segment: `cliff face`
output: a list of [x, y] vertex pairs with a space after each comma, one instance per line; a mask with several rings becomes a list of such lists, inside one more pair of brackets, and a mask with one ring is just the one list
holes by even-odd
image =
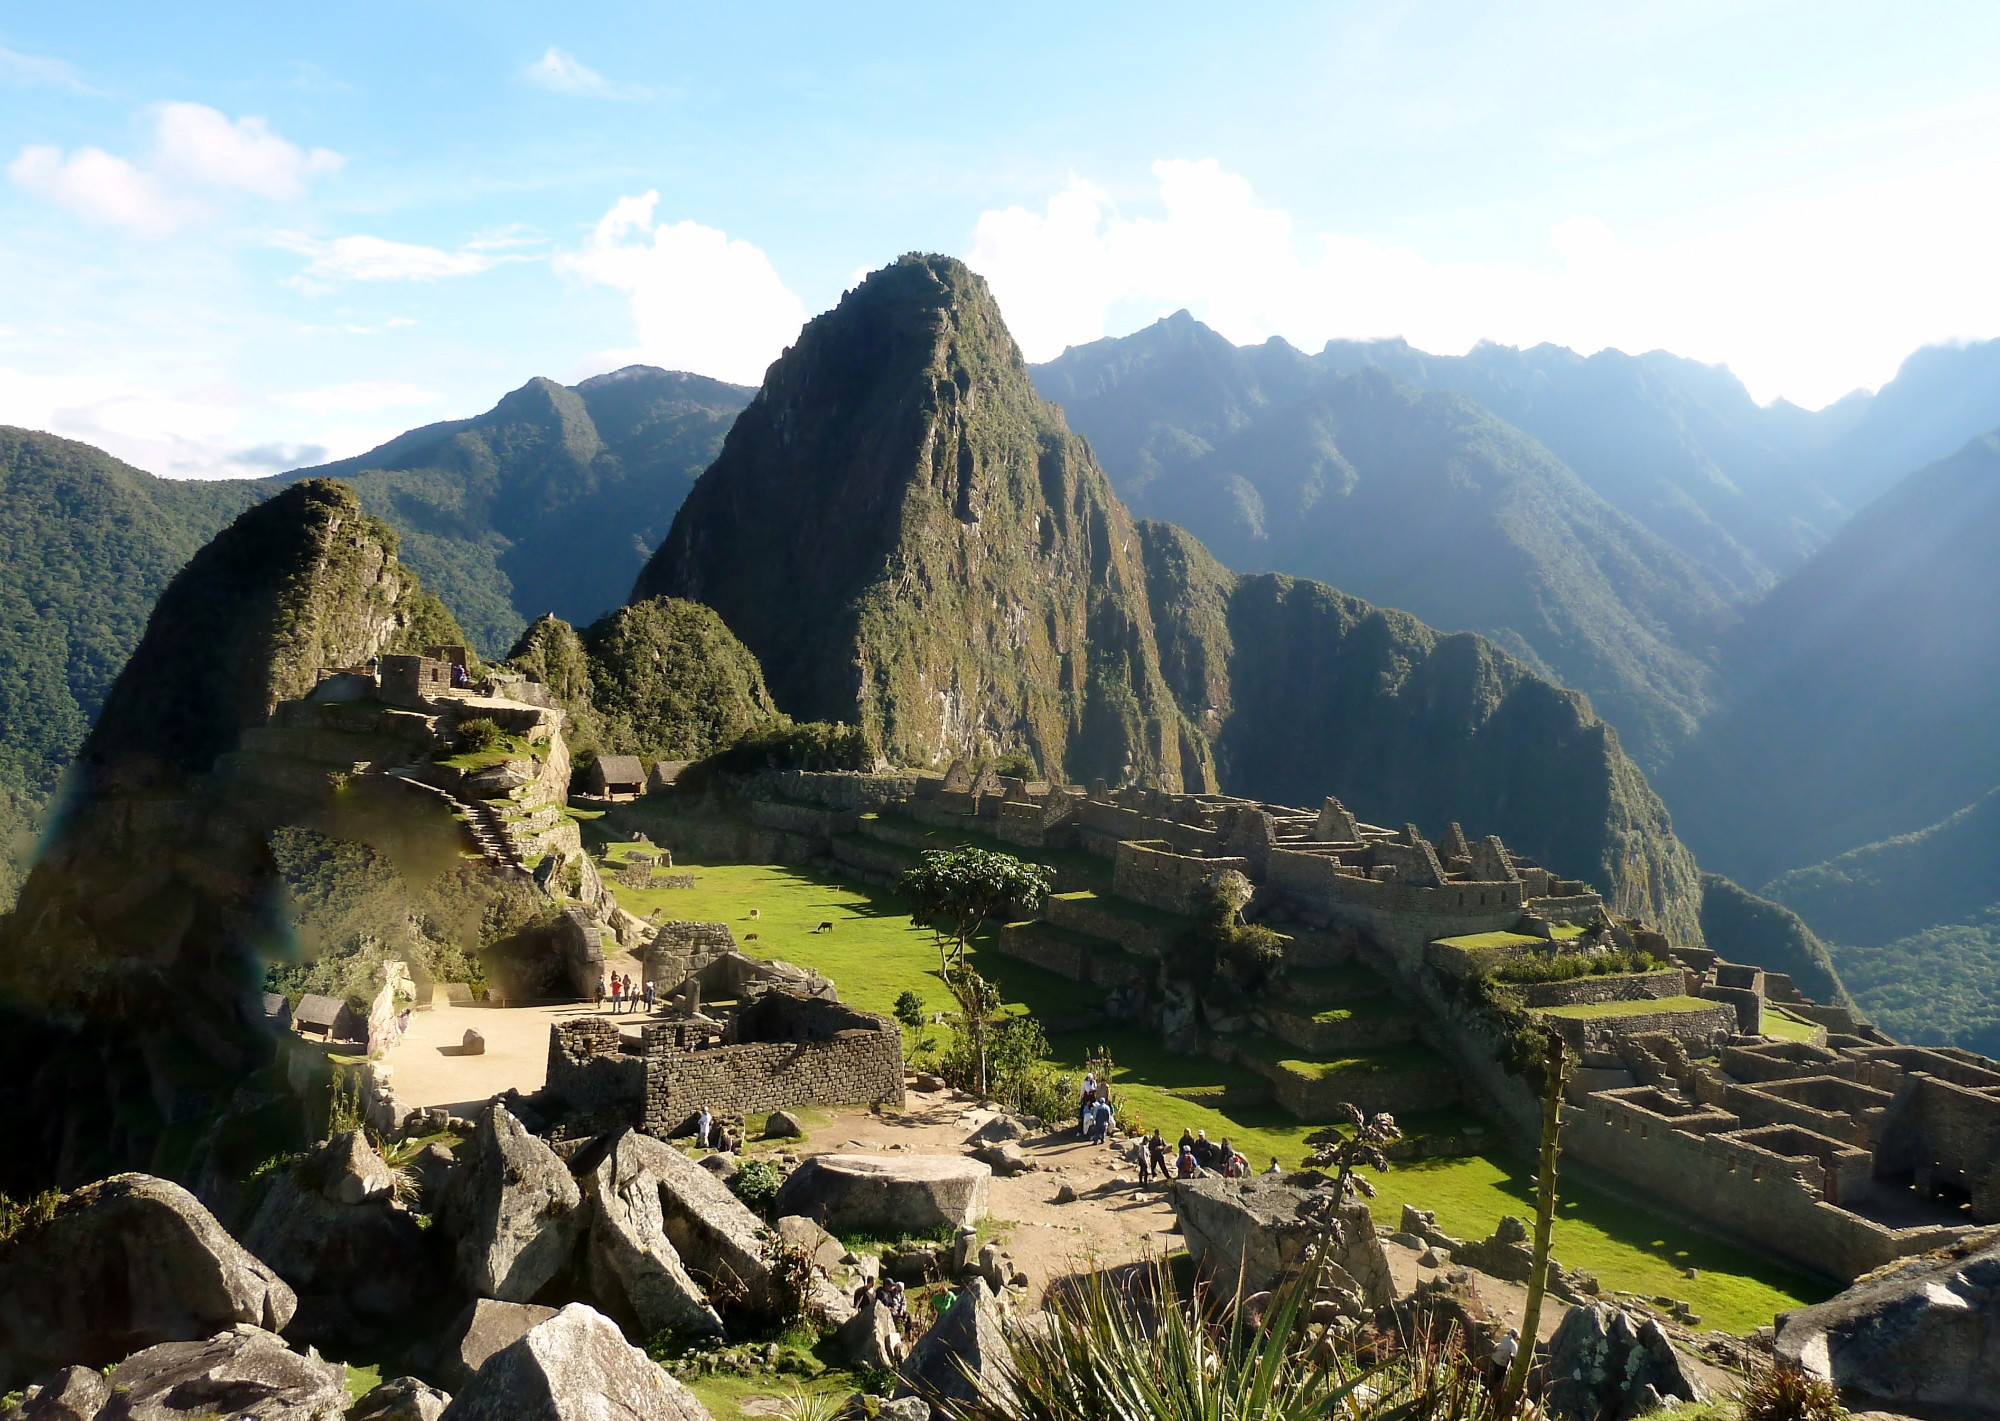
[[1512, 849], [1600, 887], [1618, 910], [1659, 923], [1680, 942], [1701, 942], [1699, 879], [1692, 856], [1675, 838], [1665, 808], [1583, 696], [1545, 681], [1479, 636], [1440, 633], [1406, 614], [1376, 607], [1320, 584], [1271, 574], [1239, 577], [1217, 563], [1193, 537], [1170, 524], [1139, 523], [1163, 666], [1185, 713], [1211, 739], [1222, 787], [1233, 793], [1304, 805], [1336, 794], [1364, 821], [1418, 824], [1434, 832], [1456, 819], [1472, 834], [1498, 833]]
[[13, 1145], [0, 1173], [45, 1181], [116, 1167], [169, 1168], [184, 1158], [195, 1133], [272, 1054], [259, 996], [265, 959], [282, 954], [288, 931], [266, 834], [281, 812], [266, 796], [210, 775], [247, 729], [262, 725], [276, 702], [308, 693], [321, 667], [354, 664], [376, 654], [398, 634], [417, 588], [395, 559], [393, 532], [364, 515], [352, 492], [339, 484], [309, 480], [248, 511], [193, 558], [167, 588], [81, 753], [64, 810], [1, 932], [0, 1119]]
[[762, 663], [776, 703], [795, 717], [862, 723], [892, 758], [925, 765], [960, 754], [1029, 750], [1051, 775], [1200, 783], [1206, 772], [1199, 738], [1188, 733], [1160, 674], [1133, 525], [1088, 449], [1037, 394], [984, 282], [954, 259], [909, 256], [863, 281], [836, 309], [809, 323], [736, 424], [639, 579], [633, 597], [680, 596], [712, 606]]

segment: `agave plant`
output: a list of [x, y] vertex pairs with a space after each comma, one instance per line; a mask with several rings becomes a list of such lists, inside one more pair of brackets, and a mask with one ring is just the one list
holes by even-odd
[[1384, 1345], [1388, 1360], [1369, 1364], [1345, 1336], [1309, 1322], [1314, 1277], [1307, 1273], [1282, 1290], [1256, 1325], [1234, 1308], [1223, 1314], [1202, 1294], [1180, 1298], [1165, 1267], [1155, 1264], [1139, 1273], [1139, 1287], [1121, 1290], [1114, 1274], [1094, 1273], [1049, 1299], [1045, 1324], [1011, 1331], [1001, 1381], [971, 1401], [947, 1408], [960, 1421], [1323, 1421], [1526, 1421], [1533, 1409], [1502, 1413], [1457, 1339]]

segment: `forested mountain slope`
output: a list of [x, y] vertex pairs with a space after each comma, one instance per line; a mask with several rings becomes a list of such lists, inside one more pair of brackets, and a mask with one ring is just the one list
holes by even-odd
[[1643, 765], [1661, 765], [1707, 710], [1712, 647], [1735, 616], [1715, 581], [1693, 560], [1597, 495], [1546, 449], [1460, 394], [1420, 392], [1365, 364], [1353, 374], [1335, 375], [1278, 340], [1240, 349], [1182, 312], [1130, 337], [1079, 347], [1035, 371], [1038, 386], [1085, 435], [1137, 513], [1186, 526], [1227, 565], [1240, 571], [1271, 570], [1328, 581], [1378, 604], [1400, 607], [1439, 627], [1484, 634], [1549, 677], [1584, 690]]

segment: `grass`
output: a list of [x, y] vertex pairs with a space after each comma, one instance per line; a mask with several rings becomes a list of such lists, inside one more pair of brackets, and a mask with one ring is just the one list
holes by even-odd
[[[756, 1374], [747, 1377], [724, 1373], [709, 1374], [687, 1379], [683, 1382], [717, 1421], [733, 1421], [753, 1415], [742, 1410], [741, 1403], [749, 1399], [789, 1396], [794, 1382], [808, 1395], [827, 1393], [844, 1398], [856, 1389], [859, 1380], [845, 1371], [830, 1370], [812, 1378]], [[770, 1421], [770, 1413], [761, 1413], [760, 1421]]]
[[1721, 1004], [1711, 1000], [1682, 995], [1662, 998], [1586, 1003], [1539, 1009], [1543, 1014], [1571, 1019], [1598, 1019], [1659, 1014], [1685, 1013], [1710, 1010]]
[[[695, 889], [618, 890], [621, 903], [642, 914], [663, 906], [672, 917], [728, 922], [736, 932], [759, 931], [749, 951], [817, 968], [835, 979], [844, 999], [869, 1010], [888, 1011], [901, 990], [915, 990], [937, 1011], [947, 1004], [932, 935], [910, 925], [903, 901], [890, 892], [825, 877], [799, 866], [680, 863], [674, 871], [696, 874]], [[1770, 1322], [1774, 1313], [1824, 1299], [1833, 1289], [1588, 1188], [1565, 1184], [1554, 1249], [1564, 1265], [1592, 1270], [1606, 1287], [1686, 1298], [1709, 1326], [1742, 1332]], [[1124, 1121], [1178, 1136], [1183, 1126], [1227, 1138], [1261, 1169], [1273, 1155], [1292, 1167], [1308, 1152], [1303, 1138], [1317, 1127], [1296, 1121], [1274, 1104], [1220, 1109], [1228, 1091], [1268, 1093], [1268, 1082], [1251, 1070], [1164, 1048], [1155, 1034], [1117, 1024], [1052, 1038], [1052, 1051], [1073, 1071], [1102, 1047], [1114, 1059]], [[1394, 1224], [1404, 1202], [1436, 1210], [1446, 1232], [1483, 1239], [1506, 1213], [1529, 1218], [1533, 1207], [1532, 1163], [1500, 1149], [1497, 1145], [1481, 1154], [1398, 1165], [1376, 1177], [1375, 1218]], [[973, 965], [999, 985], [1008, 1006], [1044, 1017], [1073, 1013], [1102, 999], [1098, 991], [1000, 954], [994, 924], [971, 951]], [[1468, 1112], [1447, 1112], [1428, 1126], [1443, 1134], [1475, 1120]], [[752, 1384], [717, 1378], [717, 1400], [757, 1392]], [[1337, 981], [1351, 972], [1379, 984], [1364, 968], [1335, 968], [1324, 974]], [[1425, 1126], [1425, 1117], [1402, 1122], [1412, 1135]], [[825, 919], [836, 923], [830, 934], [811, 931]], [[717, 1417], [737, 1416], [733, 1401]]]
[[1438, 939], [1442, 944], [1455, 948], [1474, 951], [1488, 949], [1512, 947], [1539, 947], [1546, 941], [1540, 937], [1502, 930]]
[[1763, 1034], [1788, 1040], [1811, 1043], [1817, 1035], [1819, 1028], [1813, 1023], [1808, 1022], [1776, 1008], [1767, 1006], [1762, 1019]]
[[1297, 1049], [1270, 1037], [1257, 1036], [1244, 1043], [1245, 1050], [1261, 1059], [1272, 1062], [1287, 1072], [1315, 1081], [1342, 1074], [1372, 1075], [1395, 1071], [1432, 1068], [1440, 1064], [1441, 1058], [1429, 1048], [1416, 1043], [1403, 1043], [1355, 1053], [1336, 1059], [1317, 1061], [1301, 1059], [1285, 1054]]
[[358, 1401], [382, 1383], [381, 1366], [378, 1362], [361, 1366], [345, 1364], [346, 1379], [345, 1384], [351, 1403]]

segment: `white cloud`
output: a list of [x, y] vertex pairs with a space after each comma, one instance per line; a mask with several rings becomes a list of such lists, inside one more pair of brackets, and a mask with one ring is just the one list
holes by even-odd
[[630, 299], [639, 347], [615, 355], [743, 383], [760, 383], [767, 366], [797, 334], [806, 317], [802, 301], [783, 284], [765, 254], [752, 244], [690, 221], [653, 225], [657, 192], [619, 199], [598, 223], [585, 249], [556, 257], [556, 270], [625, 292]]
[[1585, 351], [1661, 349], [1731, 367], [1761, 400], [1780, 395], [1813, 406], [1890, 377], [1903, 354], [1928, 341], [2000, 335], [2000, 271], [1990, 259], [1990, 234], [2000, 222], [2000, 161], [1978, 160], [1921, 171], [1862, 173], [1766, 195], [1754, 209], [1691, 223], [1698, 235], [1651, 239], [1581, 214], [1551, 228], [1547, 258], [1538, 262], [1439, 261], [1354, 234], [1327, 232], [1300, 237], [1288, 212], [1257, 205], [1248, 181], [1211, 160], [1155, 162], [1160, 213], [1127, 216], [1098, 188], [1075, 177], [1038, 212], [1011, 206], [979, 217], [967, 261], [988, 278], [1027, 357], [1037, 360], [1184, 305], [1235, 342], [1279, 335], [1310, 351], [1330, 338], [1404, 337], [1419, 348], [1458, 353], [1482, 338], [1523, 346], [1549, 340]]
[[282, 202], [302, 197], [310, 179], [338, 169], [344, 160], [323, 147], [307, 152], [271, 132], [264, 118], [247, 117], [232, 121], [211, 107], [173, 102], [154, 110], [153, 148], [143, 166], [90, 146], [66, 155], [53, 145], [25, 146], [7, 169], [11, 179], [23, 188], [95, 222], [159, 236], [209, 213], [214, 196], [239, 192]]
[[648, 92], [644, 86], [611, 81], [560, 48], [551, 45], [539, 60], [521, 70], [521, 77], [532, 84], [555, 92], [603, 98], [627, 99], [645, 97]]
[[422, 281], [477, 274], [511, 258], [485, 253], [471, 243], [455, 252], [435, 247], [398, 242], [366, 235], [355, 235], [324, 241], [289, 234], [278, 237], [278, 244], [313, 258], [303, 274], [305, 278], [370, 282], [407, 280]]
[[28, 54], [0, 45], [0, 81], [21, 86], [48, 86], [65, 88], [79, 94], [94, 95], [98, 92], [83, 84], [71, 65], [66, 62], [48, 57]]

